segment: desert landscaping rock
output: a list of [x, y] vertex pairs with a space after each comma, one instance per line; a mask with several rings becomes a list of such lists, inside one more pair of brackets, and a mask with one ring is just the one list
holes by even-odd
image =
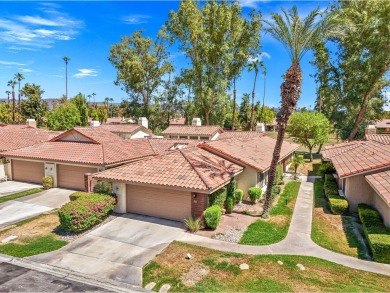
[[215, 237], [215, 239], [224, 241], [232, 243], [238, 243], [242, 236], [246, 228], [242, 227], [243, 228], [232, 228], [225, 231], [224, 233], [218, 234]]
[[7, 243], [18, 238], [19, 237], [15, 235], [11, 235], [1, 240], [1, 243]]
[[181, 277], [182, 281], [185, 286], [191, 287], [193, 286], [209, 273], [209, 271], [210, 271], [208, 267], [198, 263], [196, 263], [196, 264], [192, 266], [188, 272]]
[[249, 269], [249, 265], [245, 263], [241, 264], [240, 265], [240, 269], [243, 270], [248, 270]]
[[163, 284], [159, 291], [160, 293], [164, 293], [168, 292], [171, 287], [171, 285], [169, 284]]
[[145, 287], [146, 290], [150, 290], [150, 291], [155, 287], [156, 283], [154, 282], [150, 282], [152, 283], [148, 283]]
[[279, 265], [283, 265], [283, 262], [279, 260], [277, 262]]
[[188, 253], [187, 252], [186, 259], [192, 260], [190, 259], [192, 259], [192, 255]]
[[296, 266], [301, 270], [305, 270], [305, 267], [301, 264], [297, 264]]

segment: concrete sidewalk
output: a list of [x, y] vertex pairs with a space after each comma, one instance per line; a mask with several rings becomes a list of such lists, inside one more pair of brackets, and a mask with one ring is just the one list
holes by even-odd
[[182, 238], [177, 240], [187, 243], [223, 251], [255, 255], [261, 254], [282, 255], [299, 255], [316, 257], [352, 268], [390, 276], [390, 265], [369, 261], [359, 259], [330, 251], [319, 246], [311, 240], [311, 232], [313, 205], [313, 182], [306, 182], [314, 179], [309, 177], [307, 181], [302, 182], [297, 199], [289, 229], [288, 234], [284, 240], [275, 244], [264, 246], [254, 246], [231, 243], [212, 239], [188, 233], [184, 234]]

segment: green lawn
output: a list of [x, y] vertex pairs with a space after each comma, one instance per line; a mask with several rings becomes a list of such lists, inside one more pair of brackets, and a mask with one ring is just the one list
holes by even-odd
[[357, 238], [356, 233], [359, 233], [354, 226], [355, 217], [349, 216], [335, 215], [330, 212], [328, 208], [323, 189], [323, 180], [317, 179], [314, 184], [314, 206], [312, 228], [311, 237], [314, 242], [325, 248], [333, 251], [351, 256], [367, 259], [368, 253], [364, 244]]
[[286, 185], [282, 193], [279, 198], [278, 203], [270, 210], [270, 218], [265, 220], [264, 219], [260, 219], [250, 225], [244, 233], [239, 243], [241, 244], [256, 245], [268, 245], [282, 241], [286, 236], [288, 231], [296, 200], [301, 182], [288, 182]]
[[30, 195], [38, 193], [43, 191], [42, 189], [38, 188], [33, 188], [35, 189], [31, 189], [16, 193], [12, 194], [2, 197], [0, 197], [0, 203], [2, 203], [10, 200], [14, 200], [18, 198], [24, 197]]
[[[360, 271], [346, 267], [324, 260], [312, 257], [279, 255], [260, 255], [254, 256], [223, 252], [177, 242], [173, 242], [160, 254], [145, 266], [143, 270], [143, 285], [153, 282], [157, 283], [153, 290], [157, 292], [163, 284], [171, 284], [170, 292], [390, 292], [390, 277], [377, 274]], [[239, 265], [243, 263], [249, 264], [249, 270], [240, 270]], [[189, 260], [184, 257], [189, 252], [194, 258]], [[301, 270], [295, 265], [302, 264], [306, 270]], [[283, 261], [283, 265], [278, 265], [277, 260]], [[202, 270], [204, 274], [200, 274]]]

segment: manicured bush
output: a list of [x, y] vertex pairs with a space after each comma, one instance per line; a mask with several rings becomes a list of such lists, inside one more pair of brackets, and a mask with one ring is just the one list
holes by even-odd
[[192, 216], [184, 220], [184, 224], [185, 223], [187, 229], [191, 232], [197, 232], [201, 227], [201, 219], [199, 218], [193, 218]]
[[209, 195], [209, 206], [217, 205], [221, 207], [222, 208], [225, 202], [226, 198], [226, 188], [222, 188], [218, 190]]
[[275, 173], [274, 185], [282, 185], [284, 184], [283, 180], [284, 176], [282, 167], [279, 163], [279, 165], [277, 165]]
[[325, 196], [328, 198], [332, 195], [339, 195], [338, 190], [338, 186], [336, 181], [332, 174], [325, 174], [324, 189]]
[[69, 197], [70, 201], [74, 201], [82, 197], [88, 196], [92, 194], [91, 193], [78, 191], [76, 192], [75, 192], [69, 195]]
[[226, 213], [230, 214], [230, 212], [231, 214], [234, 208], [234, 198], [230, 196], [228, 198], [227, 196], [226, 203]]
[[47, 190], [48, 189], [53, 188], [53, 186], [54, 182], [52, 177], [50, 176], [46, 176], [42, 178], [42, 182], [43, 188]]
[[262, 190], [260, 188], [256, 187], [252, 187], [248, 189], [248, 193], [251, 201], [252, 203], [256, 203], [260, 198], [262, 193]]
[[86, 230], [96, 224], [102, 222], [113, 209], [116, 201], [114, 197], [109, 196], [101, 194], [90, 194], [87, 196], [82, 196], [78, 199], [70, 202], [64, 205], [58, 212], [60, 220], [60, 224], [63, 229], [67, 231], [76, 232], [80, 232]]
[[234, 193], [236, 189], [236, 182], [235, 178], [233, 178], [226, 187], [226, 197], [234, 197]]
[[98, 181], [94, 187], [93, 190], [94, 193], [96, 193], [110, 195], [112, 194], [112, 183], [105, 181]]
[[346, 214], [348, 210], [348, 202], [345, 198], [338, 195], [332, 195], [329, 195], [328, 199], [331, 212], [334, 214], [341, 215]]
[[206, 226], [214, 230], [217, 228], [220, 222], [221, 216], [221, 208], [219, 205], [215, 205], [210, 207], [209, 207], [205, 210], [204, 215]]
[[271, 194], [273, 200], [278, 194], [279, 196], [281, 189], [281, 187], [280, 186], [275, 185], [272, 187]]
[[243, 194], [244, 196], [243, 190], [240, 189], [236, 189], [234, 193], [234, 197], [236, 202], [237, 203], [241, 202], [243, 199]]
[[386, 263], [390, 263], [390, 229], [385, 226], [379, 213], [373, 208], [367, 205], [363, 204], [359, 204], [358, 209], [359, 217], [362, 223], [365, 236], [368, 242], [373, 255], [374, 260], [380, 262]]
[[330, 163], [323, 163], [318, 169], [318, 171], [322, 176], [324, 179], [326, 174], [331, 174], [335, 173], [335, 170], [332, 164]]

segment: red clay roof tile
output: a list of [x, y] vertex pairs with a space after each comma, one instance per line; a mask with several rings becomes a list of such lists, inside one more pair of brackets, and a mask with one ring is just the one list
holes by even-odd
[[378, 173], [374, 174], [368, 175], [367, 174], [366, 179], [374, 188], [387, 203], [390, 207], [390, 171], [386, 171]]

